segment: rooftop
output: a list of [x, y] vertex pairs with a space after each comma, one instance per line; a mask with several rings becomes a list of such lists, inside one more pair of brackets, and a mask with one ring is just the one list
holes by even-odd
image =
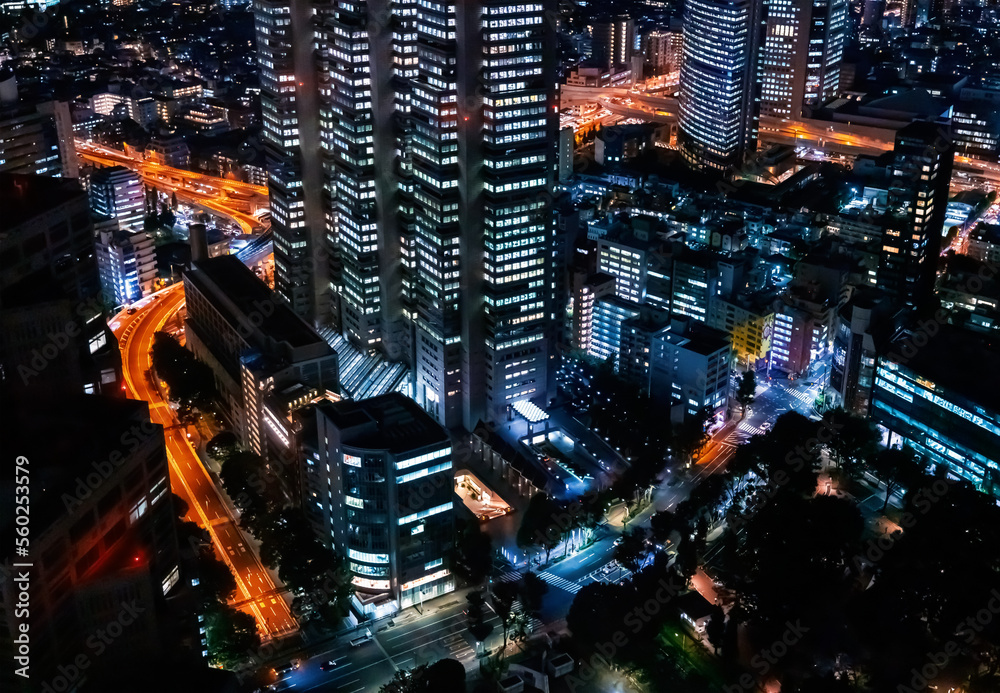
[[0, 208], [3, 212], [0, 222], [0, 231], [8, 230], [48, 211], [59, 204], [73, 198], [81, 198], [87, 201], [87, 194], [76, 180], [25, 174], [0, 173]]
[[449, 434], [411, 399], [397, 392], [394, 392], [361, 401], [345, 400], [336, 403], [322, 402], [316, 406], [344, 435], [344, 442], [357, 447], [388, 451], [394, 455], [435, 445], [448, 444], [450, 440]]
[[[185, 280], [190, 282], [209, 299], [232, 326], [246, 325], [247, 316], [254, 316], [250, 325], [258, 324], [261, 333], [280, 342], [285, 342], [294, 347], [302, 347], [318, 343], [326, 343], [322, 337], [278, 299], [271, 289], [237, 258], [231, 255], [225, 255], [195, 263], [195, 269], [185, 275]], [[234, 314], [230, 308], [230, 301], [241, 314]], [[227, 300], [211, 300], [215, 298], [223, 298]]]

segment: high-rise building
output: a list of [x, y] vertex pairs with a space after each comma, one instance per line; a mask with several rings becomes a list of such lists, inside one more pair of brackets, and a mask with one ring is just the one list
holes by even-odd
[[97, 231], [95, 238], [95, 247], [103, 294], [105, 303], [110, 306], [124, 306], [152, 292], [157, 272], [155, 250], [152, 237], [143, 231], [132, 233], [117, 228], [117, 223], [112, 220], [101, 224], [110, 224], [110, 228], [102, 228]]
[[67, 103], [58, 101], [40, 102], [31, 102], [20, 99], [14, 73], [8, 68], [0, 68], [0, 173], [4, 172], [69, 177], [78, 177], [78, 164], [73, 142], [72, 124]]
[[764, 36], [762, 40], [758, 60], [761, 84], [760, 115], [795, 120], [801, 116], [803, 105], [815, 105], [835, 96], [839, 84], [841, 63], [847, 35], [847, 0], [766, 0], [764, 6], [766, 15]]
[[329, 344], [283, 302], [235, 256], [223, 255], [196, 264], [195, 268], [183, 276], [187, 304], [186, 329], [187, 345], [196, 356], [212, 368], [220, 394], [223, 410], [240, 436], [242, 444], [263, 455], [262, 432], [266, 420], [261, 403], [271, 392], [296, 382], [315, 389], [318, 393], [337, 392], [337, 356]]
[[689, 0], [685, 3], [683, 54], [680, 83], [679, 140], [683, 157], [693, 168], [724, 171], [741, 166], [756, 146], [759, 97], [756, 58], [760, 41], [761, 0]]
[[322, 402], [316, 405], [315, 451], [304, 458], [303, 483], [304, 506], [322, 541], [345, 555], [355, 590], [354, 599], [359, 611], [377, 618], [454, 590], [455, 585], [448, 561], [454, 532], [452, 448], [448, 433], [410, 399], [397, 392], [361, 401]]
[[[872, 389], [871, 417], [889, 433], [885, 443], [892, 446], [909, 446], [926, 462], [945, 468], [949, 477], [968, 480], [984, 492], [1000, 497], [1000, 470], [996, 467], [1000, 454], [1000, 403], [995, 388], [982, 386], [997, 379], [997, 353], [989, 338], [967, 332], [953, 326], [934, 324], [933, 334], [922, 329], [899, 331], [877, 364]], [[958, 363], [969, 367], [956, 367]]]
[[954, 151], [949, 125], [927, 121], [916, 121], [898, 131], [896, 135], [892, 172], [878, 274], [878, 285], [902, 306], [916, 307], [925, 306], [932, 295], [938, 266], [953, 163]]
[[323, 156], [319, 134], [319, 101], [321, 88], [325, 94], [332, 87], [327, 83], [321, 83], [315, 66], [313, 29], [314, 5], [310, 0], [255, 0], [254, 7], [257, 41], [257, 60], [260, 67], [261, 102], [265, 156], [267, 164], [271, 228], [274, 237], [275, 291], [296, 315], [309, 320], [326, 318], [329, 308], [329, 286], [327, 222], [324, 216], [324, 191], [322, 169]]
[[[449, 427], [503, 418], [513, 401], [546, 397], [548, 360], [546, 329], [549, 322], [546, 262], [552, 241], [551, 192], [555, 177], [557, 117], [553, 97], [555, 53], [544, 3], [346, 3], [315, 9], [315, 21], [296, 24], [296, 4], [260, 2], [256, 6], [264, 114], [275, 247], [276, 290], [299, 314], [319, 322], [331, 321], [354, 346], [412, 364], [415, 398], [436, 420]], [[311, 90], [306, 82], [317, 77], [307, 61], [296, 63], [296, 51], [316, 40], [321, 69]], [[308, 211], [316, 203], [320, 212], [310, 218]]]
[[590, 25], [591, 37], [591, 61], [605, 67], [630, 64], [632, 57], [635, 52], [636, 35], [634, 20], [627, 15], [619, 15], [612, 17], [603, 17], [596, 20]]
[[137, 172], [122, 166], [96, 169], [89, 177], [89, 193], [92, 212], [99, 218], [117, 220], [120, 228], [126, 231], [142, 230], [145, 216], [145, 190]]
[[656, 29], [646, 34], [643, 43], [646, 62], [652, 67], [654, 74], [663, 75], [679, 71], [683, 53], [683, 36], [682, 23], [671, 23], [670, 29]]

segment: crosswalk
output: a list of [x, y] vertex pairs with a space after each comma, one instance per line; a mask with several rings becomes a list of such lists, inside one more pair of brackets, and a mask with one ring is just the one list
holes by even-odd
[[804, 404], [811, 406], [815, 400], [815, 395], [808, 392], [804, 392], [799, 390], [787, 388], [782, 388], [784, 392], [794, 397]]
[[514, 571], [506, 571], [495, 578], [500, 582], [519, 582], [522, 577], [521, 573]]
[[[540, 619], [533, 615], [529, 614], [529, 625], [528, 632], [533, 633], [537, 632], [543, 628], [544, 624]], [[522, 613], [526, 612], [519, 599], [513, 602], [512, 610], [517, 613]]]
[[[573, 582], [547, 572], [537, 573], [546, 583], [574, 594], [581, 589], [581, 585], [577, 583]], [[519, 582], [522, 578], [522, 574], [516, 571], [508, 570], [496, 576], [496, 580], [500, 582]]]
[[543, 572], [538, 574], [544, 581], [551, 585], [569, 592], [575, 594], [583, 587], [579, 584], [565, 579], [547, 572]]

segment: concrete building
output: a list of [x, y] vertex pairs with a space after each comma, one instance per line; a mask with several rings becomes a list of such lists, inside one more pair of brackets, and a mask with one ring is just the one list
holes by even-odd
[[[873, 420], [888, 432], [884, 442], [891, 446], [909, 446], [928, 464], [944, 466], [951, 478], [965, 479], [984, 492], [1000, 497], [1000, 403], [994, 388], [983, 387], [983, 383], [995, 383], [1000, 376], [996, 351], [989, 338], [973, 334], [948, 325], [938, 326], [935, 322], [935, 334], [928, 334], [919, 329], [901, 331], [895, 335], [874, 374], [871, 413]], [[959, 364], [975, 364], [964, 368]]]
[[144, 150], [144, 157], [147, 161], [179, 169], [187, 169], [190, 165], [190, 151], [184, 139], [178, 135], [170, 135], [166, 136], [154, 136]]
[[15, 78], [10, 68], [0, 68], [0, 173], [17, 173], [74, 178], [79, 175], [79, 168], [73, 141], [72, 122], [67, 102], [58, 101], [30, 102], [20, 98]]
[[117, 220], [120, 229], [128, 232], [141, 231], [144, 225], [145, 215], [145, 190], [138, 173], [123, 166], [94, 169], [89, 178], [88, 185], [92, 212], [97, 218]]
[[111, 227], [98, 230], [95, 236], [95, 248], [105, 304], [119, 307], [128, 305], [153, 291], [157, 272], [155, 249], [152, 237], [143, 231], [132, 233], [117, 228], [117, 223], [113, 220], [109, 222], [98, 222], [104, 224], [110, 223]]
[[322, 541], [346, 556], [355, 591], [354, 602], [358, 612], [377, 618], [455, 590], [455, 583], [448, 560], [454, 532], [452, 448], [448, 433], [413, 401], [398, 392], [362, 401], [323, 402], [316, 406], [316, 450], [306, 458], [304, 472], [304, 505]]
[[[137, 660], [151, 661], [164, 655], [164, 647], [176, 644], [163, 641], [165, 611], [159, 607], [180, 581], [180, 559], [162, 426], [151, 424], [147, 402], [79, 394], [54, 398], [35, 391], [5, 399], [5, 413], [0, 422], [0, 436], [11, 451], [23, 451], [33, 480], [31, 487], [30, 673], [41, 683], [74, 668], [78, 676], [69, 683], [78, 690], [86, 680], [128, 665]], [[0, 582], [0, 648], [12, 653], [19, 623], [27, 622], [15, 607], [22, 584], [8, 578]], [[2, 518], [3, 531], [14, 538], [14, 505], [9, 504]], [[117, 623], [120, 637], [100, 639], [95, 634], [108, 632], [111, 623]], [[15, 561], [13, 540], [3, 556], [5, 565]], [[0, 487], [13, 498], [13, 474]], [[197, 636], [194, 613], [184, 636]], [[13, 691], [18, 684], [7, 679], [13, 665], [0, 677]]]
[[66, 392], [120, 393], [121, 359], [117, 341], [106, 324], [99, 274], [94, 251], [93, 229], [87, 195], [76, 181], [32, 175], [0, 174], [0, 208], [5, 227], [0, 235], [0, 383], [13, 388], [44, 386]]
[[[315, 389], [319, 393], [336, 393], [338, 389], [337, 355], [325, 340], [295, 314], [248, 268], [233, 255], [225, 255], [197, 263], [192, 271], [185, 274], [184, 283], [187, 306], [186, 329], [187, 345], [197, 357], [211, 367], [215, 375], [224, 412], [240, 435], [243, 444], [258, 451], [260, 437], [252, 432], [264, 429], [263, 410], [258, 406], [250, 406], [277, 384], [279, 388], [294, 381]], [[244, 358], [255, 355], [266, 357], [271, 364], [268, 370], [245, 369]], [[247, 399], [248, 390], [254, 387], [255, 399]]]
[[716, 420], [723, 420], [727, 414], [733, 354], [730, 338], [726, 333], [706, 326], [690, 318], [672, 320], [670, 325], [660, 330], [652, 337], [649, 370], [649, 391], [654, 400], [671, 407], [672, 420], [681, 420], [686, 416], [691, 416], [703, 409], [708, 409]]

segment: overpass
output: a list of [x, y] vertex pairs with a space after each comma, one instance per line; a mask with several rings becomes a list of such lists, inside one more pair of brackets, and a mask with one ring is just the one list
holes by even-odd
[[268, 207], [268, 193], [265, 187], [176, 168], [133, 157], [120, 151], [77, 139], [75, 143], [79, 158], [103, 166], [123, 166], [138, 172], [145, 185], [164, 192], [175, 194], [178, 199], [211, 213], [231, 220], [240, 226], [243, 233], [260, 232], [265, 228], [253, 214]]
[[[810, 119], [786, 120], [770, 117], [761, 117], [759, 125], [759, 140], [765, 143], [784, 144], [821, 150], [825, 152], [850, 156], [868, 155], [877, 156], [894, 148], [896, 128]], [[581, 103], [597, 103], [615, 115], [663, 123], [677, 123], [679, 104], [675, 97], [652, 96], [626, 88], [606, 88], [571, 86], [561, 87], [563, 106]], [[1000, 164], [955, 154], [955, 170], [978, 176], [995, 187], [1000, 187]]]

